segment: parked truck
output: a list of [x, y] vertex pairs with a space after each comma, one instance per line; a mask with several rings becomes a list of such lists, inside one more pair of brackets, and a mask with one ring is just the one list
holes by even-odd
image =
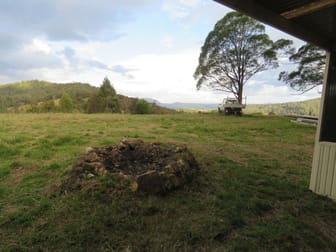
[[242, 108], [243, 110], [246, 106], [246, 96], [243, 103], [239, 103], [238, 99], [234, 98], [232, 98], [226, 97], [228, 98], [224, 98], [222, 103], [218, 105], [218, 111], [219, 113], [223, 113], [226, 115], [241, 115], [242, 113]]

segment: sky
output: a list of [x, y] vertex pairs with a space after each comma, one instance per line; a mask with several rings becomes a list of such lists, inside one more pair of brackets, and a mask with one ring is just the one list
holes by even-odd
[[[198, 91], [193, 75], [197, 66], [201, 47], [207, 35], [225, 14], [232, 10], [211, 0], [80, 0], [59, 0], [55, 1], [45, 0], [0, 0], [0, 84], [35, 79], [61, 83], [74, 82], [89, 83], [94, 86], [100, 86], [104, 77], [108, 77], [118, 93], [132, 97], [151, 98], [166, 103], [178, 102], [199, 103], [218, 103], [229, 95], [204, 88]], [[247, 103], [274, 103], [303, 100], [319, 97], [319, 90], [313, 90], [307, 93], [300, 95], [285, 84], [277, 80], [280, 71], [293, 69], [293, 65], [283, 62], [278, 69], [260, 73], [249, 80], [245, 87], [244, 94], [247, 98]], [[281, 38], [293, 39], [298, 48], [303, 42], [277, 30], [267, 26], [266, 31], [273, 40]]]

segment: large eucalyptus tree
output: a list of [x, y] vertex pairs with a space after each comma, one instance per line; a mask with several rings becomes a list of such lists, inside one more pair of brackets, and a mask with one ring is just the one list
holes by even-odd
[[269, 69], [278, 67], [278, 53], [281, 48], [291, 52], [291, 47], [292, 41], [283, 39], [273, 42], [265, 32], [265, 26], [254, 19], [237, 12], [230, 12], [220, 20], [216, 24], [214, 28], [208, 35], [202, 47], [198, 66], [193, 77], [197, 80], [197, 89], [199, 89], [204, 85], [218, 91], [222, 91], [232, 93], [238, 100], [241, 104], [243, 95], [243, 87], [249, 79], [257, 73]]

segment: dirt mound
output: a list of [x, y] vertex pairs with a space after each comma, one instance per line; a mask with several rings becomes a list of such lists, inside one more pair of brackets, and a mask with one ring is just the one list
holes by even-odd
[[183, 185], [192, 179], [197, 173], [199, 167], [195, 159], [188, 149], [184, 146], [178, 146], [155, 143], [147, 143], [139, 139], [124, 139], [118, 144], [99, 147], [88, 148], [85, 154], [81, 155], [74, 165], [66, 181], [62, 186], [62, 190], [66, 191], [80, 188], [85, 181], [102, 176], [120, 176], [125, 178], [131, 180], [131, 189], [134, 191], [142, 191], [152, 193], [166, 193]]

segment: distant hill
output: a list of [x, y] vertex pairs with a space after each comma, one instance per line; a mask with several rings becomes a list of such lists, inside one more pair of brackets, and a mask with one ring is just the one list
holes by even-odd
[[[0, 85], [0, 112], [49, 112], [48, 107], [52, 104], [56, 104], [65, 92], [71, 97], [75, 104], [76, 110], [79, 112], [85, 112], [85, 107], [89, 98], [98, 92], [98, 88], [86, 83], [80, 83], [78, 82], [62, 84], [36, 80], [32, 80], [28, 81], [24, 81], [8, 84]], [[134, 109], [135, 105], [139, 99], [120, 95], [118, 95], [121, 111], [125, 113], [131, 113]], [[153, 113], [171, 113], [172, 110], [155, 105], [153, 105]]]
[[[248, 114], [255, 113], [269, 114], [282, 115], [307, 115], [318, 116], [320, 108], [320, 98], [313, 99], [299, 102], [277, 103], [273, 104], [248, 104], [245, 110], [244, 108], [244, 113]], [[181, 103], [178, 102], [174, 103], [156, 103], [161, 106], [173, 109], [180, 109], [185, 111], [196, 110], [217, 110], [218, 104], [213, 104], [191, 103]]]
[[98, 90], [97, 88], [85, 83], [74, 83], [60, 84], [43, 81], [35, 80], [25, 81], [2, 85], [0, 85], [0, 111], [10, 107], [18, 107], [22, 105], [28, 104], [32, 104], [60, 98], [64, 92], [68, 93], [73, 99], [81, 99], [89, 97], [90, 95]]
[[319, 115], [320, 107], [320, 98], [315, 98], [317, 99], [314, 99], [298, 102], [279, 103], [275, 104], [255, 104], [247, 105], [246, 110], [245, 108], [244, 113], [261, 113], [265, 114], [286, 115], [306, 115], [317, 116]]
[[217, 109], [218, 105], [219, 104], [211, 104], [193, 103], [185, 103], [178, 102], [174, 103], [157, 103], [161, 106], [173, 109], [208, 109], [210, 110]]

